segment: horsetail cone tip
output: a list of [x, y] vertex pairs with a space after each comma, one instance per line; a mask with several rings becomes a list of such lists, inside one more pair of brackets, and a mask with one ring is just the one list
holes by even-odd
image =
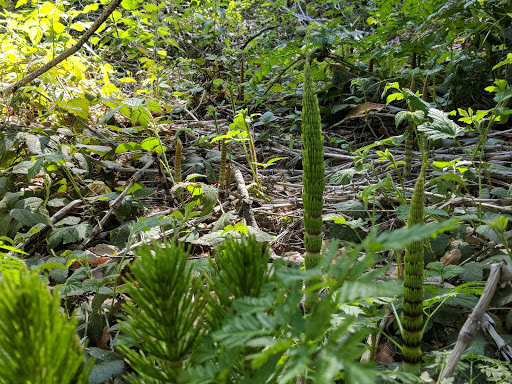
[[[303, 149], [302, 153], [303, 163], [303, 177], [304, 191], [303, 195], [305, 235], [304, 240], [306, 250], [305, 265], [307, 269], [315, 268], [318, 264], [321, 257], [322, 237], [322, 219], [323, 195], [325, 184], [325, 170], [322, 134], [320, 112], [311, 74], [309, 59], [305, 63], [304, 74], [302, 124], [302, 133]], [[306, 292], [304, 307], [308, 311], [315, 301], [318, 301], [318, 292]], [[306, 287], [315, 283], [306, 281]]]
[[[407, 247], [404, 262], [404, 285], [402, 327], [403, 350], [404, 370], [410, 372], [419, 373], [422, 354], [421, 350], [423, 321], [423, 294], [424, 250], [422, 241], [415, 241]], [[408, 227], [424, 223], [424, 195], [425, 173], [425, 165], [423, 165], [418, 179], [416, 182], [412, 196], [408, 222]]]
[[181, 182], [181, 176], [182, 156], [182, 145], [181, 141], [178, 136], [176, 144], [175, 159], [174, 165], [175, 181], [176, 183]]

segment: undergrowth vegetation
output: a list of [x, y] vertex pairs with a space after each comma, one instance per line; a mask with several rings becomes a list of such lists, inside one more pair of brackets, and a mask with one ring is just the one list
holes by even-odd
[[56, 1], [0, 0], [0, 383], [431, 383], [512, 383], [512, 278], [510, 245], [512, 208], [511, 130], [512, 60], [511, 0], [402, 1], [384, 0], [251, 1], [115, 0]]

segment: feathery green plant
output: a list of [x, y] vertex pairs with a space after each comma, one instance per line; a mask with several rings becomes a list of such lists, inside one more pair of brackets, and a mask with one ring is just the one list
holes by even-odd
[[[135, 383], [156, 382], [166, 383], [175, 382], [185, 359], [196, 346], [204, 331], [203, 320], [206, 301], [203, 296], [202, 283], [200, 279], [193, 277], [191, 265], [187, 263], [188, 253], [182, 245], [177, 246], [171, 245], [160, 246], [155, 243], [152, 250], [148, 245], [141, 246], [136, 253], [140, 258], [130, 267], [134, 277], [129, 279], [127, 292], [131, 299], [124, 307], [127, 313], [125, 321], [121, 324], [123, 342], [120, 346], [132, 367], [139, 377], [131, 376], [130, 380]], [[130, 347], [136, 347], [145, 353], [138, 352]]]
[[37, 274], [22, 270], [19, 276], [3, 275], [3, 280], [0, 284], [0, 384], [27, 383], [39, 384], [70, 383], [88, 383], [92, 360], [86, 363], [84, 354], [75, 331], [77, 324], [76, 318], [68, 319], [60, 310], [60, 299], [56, 292], [53, 296]]
[[[320, 112], [317, 98], [314, 87], [309, 60], [305, 62], [304, 79], [302, 121], [303, 161], [303, 177], [304, 191], [303, 195], [304, 213], [304, 224], [305, 230], [304, 241], [306, 250], [305, 263], [306, 269], [316, 268], [321, 257], [322, 239], [322, 222], [323, 194], [325, 186], [325, 170], [323, 144], [324, 140], [322, 134]], [[308, 311], [314, 303], [318, 301], [318, 291], [306, 291], [305, 307]], [[316, 283], [312, 281], [307, 283], [306, 287], [311, 286]]]
[[[404, 261], [404, 283], [402, 327], [404, 370], [413, 373], [419, 373], [422, 354], [421, 347], [423, 327], [423, 291], [424, 269], [424, 252], [423, 241], [413, 241], [406, 249]], [[420, 225], [424, 223], [424, 191], [426, 163], [424, 161], [419, 176], [416, 182], [413, 192], [408, 220], [408, 228], [416, 225]]]

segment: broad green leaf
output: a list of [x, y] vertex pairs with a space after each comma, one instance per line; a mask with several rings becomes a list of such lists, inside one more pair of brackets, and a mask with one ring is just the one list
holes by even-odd
[[68, 100], [62, 107], [62, 108], [86, 121], [88, 120], [89, 116], [89, 101], [85, 98], [76, 98]]
[[433, 120], [425, 122], [417, 127], [418, 131], [422, 132], [428, 139], [433, 140], [442, 139], [455, 138], [464, 134], [465, 132], [465, 128], [461, 127], [449, 119], [448, 114], [435, 108], [431, 108], [428, 112], [428, 117]]
[[494, 100], [497, 103], [501, 103], [511, 98], [512, 96], [512, 87], [509, 87], [504, 90], [500, 92], [495, 95]]
[[116, 155], [118, 153], [122, 153], [127, 152], [134, 151], [142, 149], [141, 145], [137, 143], [133, 142], [129, 142], [127, 143], [122, 143], [118, 145], [115, 151]]
[[201, 202], [202, 206], [201, 215], [206, 215], [213, 211], [218, 198], [218, 189], [210, 185], [202, 184], [201, 188], [202, 190]]
[[27, 134], [21, 132], [11, 131], [7, 131], [0, 134], [0, 154], [3, 154], [16, 148], [16, 147], [20, 142]]
[[11, 217], [19, 222], [24, 226], [31, 227], [37, 224], [42, 223], [48, 225], [52, 225], [48, 212], [44, 207], [41, 199], [34, 197], [31, 197], [24, 199], [17, 202], [14, 209], [11, 210], [10, 215]]
[[25, 138], [25, 142], [29, 151], [33, 154], [37, 155], [48, 154], [52, 153], [55, 149], [57, 144], [54, 140], [56, 138], [41, 134], [35, 135], [31, 134], [27, 134]]
[[53, 248], [57, 247], [61, 242], [64, 244], [75, 243], [79, 242], [85, 239], [92, 231], [92, 226], [88, 223], [84, 222], [79, 224], [70, 226], [61, 227], [57, 227], [51, 230], [48, 236], [48, 247]]
[[123, 0], [121, 3], [121, 7], [129, 11], [131, 11], [139, 9], [140, 5], [140, 2], [137, 0]]
[[483, 271], [485, 266], [483, 264], [475, 262], [471, 262], [466, 264], [463, 266], [463, 271], [459, 273], [460, 278], [464, 281], [467, 282], [482, 281], [483, 279]]

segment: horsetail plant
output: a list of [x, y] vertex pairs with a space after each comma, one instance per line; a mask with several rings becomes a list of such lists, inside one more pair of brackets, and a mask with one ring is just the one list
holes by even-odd
[[175, 159], [174, 164], [174, 173], [175, 177], [174, 178], [175, 183], [180, 183], [182, 180], [181, 170], [182, 164], [182, 144], [180, 139], [178, 136], [176, 143]]
[[[402, 328], [404, 371], [419, 374], [422, 354], [421, 345], [423, 334], [423, 292], [424, 270], [424, 252], [423, 241], [416, 241], [407, 246], [404, 261], [404, 286], [402, 324]], [[410, 227], [423, 224], [424, 220], [424, 195], [426, 162], [423, 161], [419, 177], [416, 182], [411, 200], [410, 209], [407, 226]]]
[[[325, 184], [325, 170], [323, 144], [324, 140], [322, 134], [320, 113], [317, 97], [314, 88], [309, 59], [305, 62], [304, 77], [302, 121], [303, 161], [303, 177], [304, 191], [303, 195], [304, 213], [304, 225], [305, 229], [304, 240], [306, 250], [305, 263], [306, 269], [316, 268], [320, 260], [322, 244], [322, 221], [323, 195]], [[318, 301], [318, 291], [306, 291], [304, 307], [307, 313], [313, 304]], [[306, 288], [311, 287], [316, 282], [310, 281], [306, 283]]]
[[[227, 148], [227, 144], [226, 139], [222, 139], [221, 148], [220, 164], [219, 173], [219, 187], [221, 190], [227, 188], [225, 187], [226, 181], [226, 168]], [[227, 135], [227, 130], [225, 130], [224, 135]]]

